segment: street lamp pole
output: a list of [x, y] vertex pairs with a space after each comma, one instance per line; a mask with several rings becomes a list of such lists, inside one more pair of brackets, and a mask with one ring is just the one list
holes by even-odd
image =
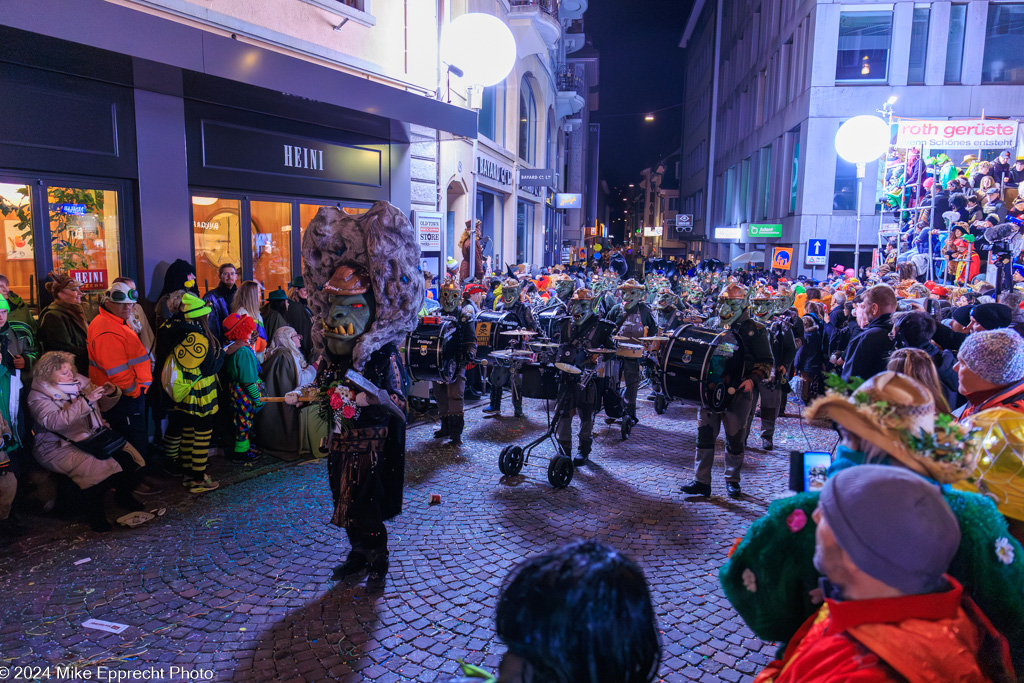
[[861, 245], [861, 224], [862, 220], [861, 213], [861, 203], [864, 179], [866, 174], [866, 164], [861, 162], [856, 164], [857, 185], [856, 200], [856, 231], [855, 240], [854, 269], [857, 278], [861, 278], [859, 264]]

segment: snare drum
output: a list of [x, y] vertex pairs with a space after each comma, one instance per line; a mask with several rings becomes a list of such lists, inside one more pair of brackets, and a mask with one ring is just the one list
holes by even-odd
[[478, 349], [477, 357], [481, 359], [487, 359], [492, 352], [506, 349], [512, 344], [515, 337], [500, 334], [501, 332], [515, 330], [520, 327], [518, 317], [511, 312], [499, 311], [480, 311], [475, 320], [475, 329]]
[[534, 399], [548, 399], [553, 400], [557, 399], [558, 387], [558, 370], [552, 366], [533, 363], [522, 365], [519, 372], [522, 383], [519, 391], [523, 397]]
[[450, 383], [457, 377], [459, 370], [459, 355], [461, 345], [456, 322], [445, 318], [424, 318], [413, 332], [407, 337], [404, 350], [405, 363], [412, 378], [417, 381], [426, 381]]
[[624, 342], [619, 342], [616, 347], [616, 356], [621, 358], [634, 359], [640, 359], [643, 355], [643, 345]]
[[699, 405], [714, 411], [721, 411], [727, 408], [742, 381], [744, 358], [741, 340], [729, 330], [711, 330], [687, 324], [673, 331], [664, 346], [659, 361], [662, 370], [663, 392], [668, 397], [688, 404]]

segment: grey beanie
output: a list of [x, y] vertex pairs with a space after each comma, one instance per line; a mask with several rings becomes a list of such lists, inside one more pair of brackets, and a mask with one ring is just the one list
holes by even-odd
[[1002, 386], [1016, 383], [1024, 379], [1024, 339], [1013, 329], [995, 329], [970, 333], [959, 350], [958, 359], [982, 379], [995, 385]]
[[828, 480], [820, 494], [819, 505], [837, 542], [859, 569], [876, 579], [907, 594], [922, 594], [942, 590], [942, 576], [947, 570], [959, 546], [960, 532], [957, 520], [941, 493], [937, 485], [908, 470], [896, 466], [860, 465], [842, 470]]

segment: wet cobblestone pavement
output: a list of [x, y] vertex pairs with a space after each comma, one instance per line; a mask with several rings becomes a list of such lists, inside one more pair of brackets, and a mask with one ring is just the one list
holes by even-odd
[[[497, 469], [498, 452], [507, 443], [523, 444], [541, 432], [546, 420], [542, 402], [527, 400], [527, 416], [484, 419], [478, 407], [467, 413], [466, 443], [459, 451], [432, 440], [430, 424], [409, 429], [405, 513], [388, 523], [393, 559], [385, 593], [372, 596], [359, 585], [330, 582], [331, 569], [346, 553], [342, 530], [331, 526], [325, 462], [290, 463], [202, 496], [177, 493], [166, 499], [167, 514], [139, 528], [98, 535], [81, 525], [55, 519], [34, 520], [34, 535], [3, 551], [0, 577], [0, 673], [39, 673], [35, 680], [76, 680], [55, 666], [79, 666], [96, 680], [99, 669], [161, 671], [165, 680], [269, 681], [435, 681], [456, 676], [459, 658], [495, 671], [504, 648], [493, 634], [493, 610], [502, 581], [520, 558], [579, 537], [597, 538], [627, 552], [641, 564], [652, 590], [664, 645], [663, 681], [746, 681], [773, 656], [775, 646], [756, 639], [735, 615], [718, 586], [717, 573], [731, 544], [786, 486], [789, 448], [830, 449], [836, 439], [828, 431], [789, 419], [780, 420], [773, 453], [747, 450], [743, 500], [725, 498], [721, 456], [717, 459], [711, 499], [689, 498], [678, 490], [691, 477], [697, 409], [673, 403], [664, 415], [655, 416], [651, 403], [641, 403], [641, 421], [627, 442], [620, 441], [618, 426], [597, 421], [593, 464], [578, 470], [569, 488], [555, 491], [547, 482], [547, 464], [554, 446], [541, 445], [520, 476], [503, 478]], [[82, 627], [89, 618], [129, 625], [120, 635]], [[440, 505], [428, 505], [429, 494], [440, 494]], [[51, 667], [34, 672], [15, 669], [20, 666]]]

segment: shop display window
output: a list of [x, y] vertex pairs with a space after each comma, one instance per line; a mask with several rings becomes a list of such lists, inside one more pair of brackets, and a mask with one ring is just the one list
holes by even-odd
[[30, 186], [14, 183], [0, 183], [0, 219], [3, 225], [4, 248], [0, 256], [0, 273], [8, 279], [10, 291], [16, 293], [33, 307], [37, 307], [36, 290], [37, 274], [35, 264], [34, 242]]
[[253, 279], [261, 282], [268, 293], [279, 288], [287, 291], [292, 275], [292, 204], [288, 202], [252, 201], [250, 205], [251, 214]]
[[198, 196], [193, 196], [192, 200], [194, 241], [196, 258], [196, 270], [197, 282], [200, 292], [205, 292], [217, 286], [219, 267], [225, 263], [230, 263], [241, 271], [240, 200]]
[[118, 193], [112, 190], [99, 190], [76, 187], [50, 186], [47, 191], [53, 270], [67, 273], [82, 283], [82, 289], [89, 299], [108, 289], [111, 282], [121, 275], [120, 264], [120, 231]]

